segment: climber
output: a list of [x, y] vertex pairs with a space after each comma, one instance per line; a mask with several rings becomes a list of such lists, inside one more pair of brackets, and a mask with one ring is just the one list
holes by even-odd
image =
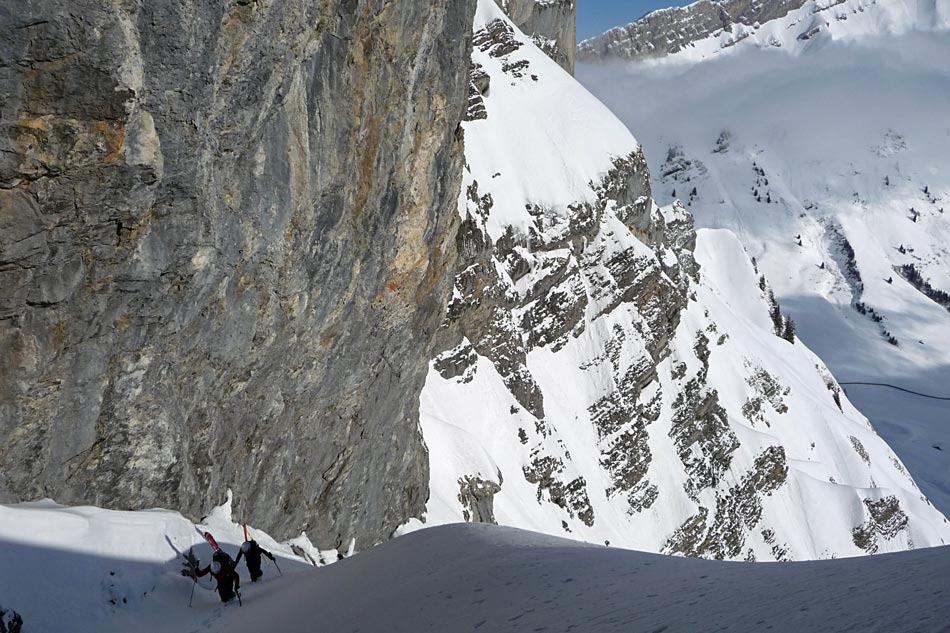
[[240, 579], [236, 569], [236, 564], [226, 552], [219, 550], [214, 553], [211, 565], [196, 571], [182, 570], [182, 575], [196, 577], [202, 577], [210, 573], [217, 583], [217, 590], [223, 603], [228, 603], [237, 596], [240, 602]]
[[251, 539], [243, 543], [237, 556], [235, 563], [236, 566], [244, 555], [247, 567], [251, 577], [251, 581], [255, 582], [262, 576], [261, 563], [261, 555], [267, 556], [273, 563], [275, 560], [274, 556], [269, 552], [261, 548], [255, 540]]

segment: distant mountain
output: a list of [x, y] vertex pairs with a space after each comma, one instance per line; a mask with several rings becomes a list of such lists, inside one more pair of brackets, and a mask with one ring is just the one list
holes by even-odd
[[679, 51], [697, 41], [729, 30], [736, 25], [750, 26], [784, 16], [791, 10], [801, 7], [807, 0], [700, 0], [684, 7], [674, 7], [655, 11], [627, 25], [614, 28], [598, 36], [585, 40], [578, 45], [577, 57], [581, 61], [592, 61], [614, 58], [631, 60], [662, 56]]
[[701, 0], [685, 7], [665, 9], [653, 12], [630, 24], [613, 29], [578, 44], [577, 60], [585, 63], [612, 60], [640, 60], [672, 56], [678, 59], [704, 59], [739, 46], [750, 46], [799, 50], [825, 39], [853, 39], [876, 34], [894, 34], [914, 30], [938, 29], [950, 24], [950, 3], [941, 0], [766, 0], [757, 3], [745, 0]]

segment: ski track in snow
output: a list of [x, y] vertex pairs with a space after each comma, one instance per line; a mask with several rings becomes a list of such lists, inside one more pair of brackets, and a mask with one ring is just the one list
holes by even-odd
[[887, 388], [896, 390], [905, 393], [932, 400], [945, 401], [950, 401], [950, 396], [947, 397], [925, 394], [898, 386], [885, 383], [857, 382], [841, 382], [840, 385], [844, 387], [847, 386], [865, 386]]

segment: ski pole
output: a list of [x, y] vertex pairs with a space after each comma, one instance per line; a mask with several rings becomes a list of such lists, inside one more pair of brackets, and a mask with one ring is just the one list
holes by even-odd
[[280, 570], [279, 566], [276, 561], [276, 559], [271, 559], [273, 563], [278, 570], [279, 574], [282, 575], [282, 571]]
[[241, 598], [241, 595], [239, 590], [236, 590], [236, 595], [238, 599], [239, 603], [239, 606], [243, 606]]
[[192, 605], [193, 597], [196, 584], [197, 584], [197, 579], [195, 576], [193, 579], [193, 587], [191, 593], [191, 595], [189, 601], [189, 609]]

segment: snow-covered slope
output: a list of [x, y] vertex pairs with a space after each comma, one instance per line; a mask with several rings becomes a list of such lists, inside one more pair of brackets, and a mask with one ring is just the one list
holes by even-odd
[[[929, 395], [950, 397], [950, 157], [950, 36], [947, 19], [950, 3], [850, 0], [818, 13], [797, 13], [760, 27], [746, 42], [701, 60], [700, 47], [651, 64], [580, 67], [579, 78], [629, 124], [645, 144], [654, 176], [654, 193], [661, 202], [684, 199], [700, 226], [731, 228], [767, 276], [783, 306], [794, 316], [800, 337], [823, 358], [839, 381], [889, 384]], [[850, 385], [847, 393], [901, 457], [928, 497], [946, 514], [950, 508], [950, 401], [928, 399], [886, 387]], [[820, 32], [806, 42], [793, 37], [805, 15], [820, 22]], [[767, 33], [785, 33], [781, 47], [757, 47]]]
[[[0, 507], [4, 565], [0, 574], [0, 612], [15, 610], [23, 617], [23, 632], [117, 633], [218, 632], [234, 633], [340, 631], [415, 633], [422, 631], [637, 631], [756, 630], [889, 631], [942, 632], [950, 616], [945, 586], [950, 547], [842, 560], [758, 565], [684, 559], [590, 545], [514, 529], [484, 525], [453, 525], [421, 530], [320, 569], [280, 556], [281, 576], [267, 564], [262, 582], [242, 584], [243, 605], [223, 605], [205, 583], [196, 589], [189, 607], [192, 581], [179, 575], [175, 548], [196, 541], [194, 527], [175, 513], [157, 510], [129, 513], [33, 505]], [[213, 529], [233, 554], [237, 527], [216, 523]], [[195, 551], [206, 560], [208, 551]]]
[[208, 630], [232, 633], [273, 631], [361, 631], [403, 633], [426, 631], [558, 632], [701, 631], [911, 631], [922, 633], [943, 631], [950, 615], [945, 586], [950, 553], [948, 547], [869, 558], [751, 566], [744, 564], [689, 560], [583, 545], [560, 539], [500, 527], [455, 525], [421, 531], [300, 578], [295, 584], [285, 579], [256, 606], [248, 605], [242, 613], [230, 610]]
[[793, 344], [774, 335], [786, 322], [768, 301], [769, 289], [738, 242], [729, 232], [693, 232], [691, 217], [677, 204], [660, 209], [653, 202], [643, 152], [624, 126], [585, 90], [518, 33], [491, 2], [481, 2], [477, 17], [472, 120], [466, 124], [467, 177], [460, 248], [471, 264], [459, 275], [445, 330], [459, 332], [463, 343], [434, 360], [421, 400], [423, 434], [429, 449], [431, 474], [427, 522], [489, 521], [611, 545], [700, 556], [765, 560], [830, 557], [941, 544], [950, 538], [950, 527], [921, 494], [896, 457], [848, 401], [821, 362], [800, 342]]

